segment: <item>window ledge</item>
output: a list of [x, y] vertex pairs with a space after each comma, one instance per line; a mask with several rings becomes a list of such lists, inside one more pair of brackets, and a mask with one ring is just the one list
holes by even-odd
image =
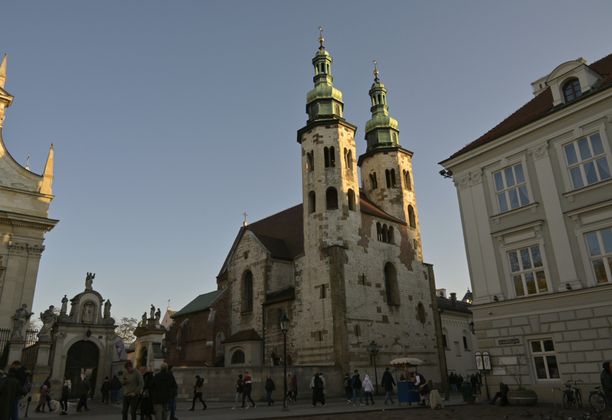
[[501, 213], [495, 214], [490, 216], [491, 220], [497, 224], [499, 224], [500, 220], [505, 217], [513, 215], [524, 211], [531, 210], [534, 214], [540, 202], [532, 202], [532, 203]]
[[612, 178], [602, 181], [583, 187], [566, 192], [561, 194], [571, 202], [573, 202], [577, 194], [584, 192], [589, 191], [605, 186], [612, 185]]

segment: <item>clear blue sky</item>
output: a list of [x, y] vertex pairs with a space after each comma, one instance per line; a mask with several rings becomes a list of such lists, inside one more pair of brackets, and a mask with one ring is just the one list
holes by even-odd
[[435, 264], [438, 286], [463, 293], [469, 282], [456, 195], [452, 182], [438, 176], [438, 162], [489, 129], [532, 97], [530, 83], [549, 72], [559, 63], [582, 56], [591, 62], [612, 52], [611, 1], [404, 1], [215, 1], [65, 1], [4, 2], [1, 9], [0, 53], [9, 53], [7, 90], [16, 96], [5, 120], [4, 138], [10, 151], [21, 163], [31, 154], [31, 169], [41, 172], [50, 142], [56, 145], [55, 199], [49, 215], [62, 221], [48, 236], [39, 274], [34, 307], [36, 312], [82, 290], [86, 271], [98, 273], [93, 286], [113, 302], [113, 316], [139, 316], [150, 304], [180, 308], [198, 294], [215, 289], [216, 275], [247, 211], [251, 222], [291, 206], [301, 201], [300, 151], [295, 132], [305, 124], [305, 95], [312, 85], [311, 59], [317, 47], [317, 26], [324, 25], [327, 48], [333, 54], [335, 83], [344, 93], [346, 119], [358, 126], [357, 151], [364, 152], [363, 127], [368, 118], [372, 58], [379, 60], [382, 79], [388, 87], [391, 112], [400, 122], [401, 144], [414, 152], [414, 173], [426, 261]]

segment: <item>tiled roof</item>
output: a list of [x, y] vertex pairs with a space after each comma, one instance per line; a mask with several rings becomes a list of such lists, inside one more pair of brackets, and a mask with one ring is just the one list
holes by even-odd
[[470, 305], [465, 302], [457, 300], [449, 299], [442, 296], [437, 296], [437, 300], [438, 308], [444, 311], [452, 311], [464, 313], [471, 314]]
[[222, 342], [224, 343], [230, 343], [248, 341], [261, 341], [262, 339], [260, 335], [253, 329], [249, 329], [247, 330], [243, 330], [236, 333], [231, 336]]
[[200, 295], [194, 299], [184, 307], [175, 313], [171, 315], [171, 318], [176, 318], [180, 316], [203, 311], [211, 307], [217, 300], [220, 297], [224, 290], [218, 290]]
[[453, 154], [444, 161], [440, 162], [442, 164], [447, 160], [452, 159], [501, 137], [529, 124], [536, 121], [541, 118], [573, 104], [593, 94], [612, 87], [612, 53], [588, 66], [588, 67], [603, 77], [601, 79], [595, 87], [575, 101], [565, 105], [553, 106], [553, 97], [550, 88], [547, 88], [492, 129], [477, 139]]
[[293, 286], [282, 290], [269, 293], [266, 294], [266, 299], [264, 304], [271, 304], [288, 300], [291, 300], [295, 298], [295, 289]]

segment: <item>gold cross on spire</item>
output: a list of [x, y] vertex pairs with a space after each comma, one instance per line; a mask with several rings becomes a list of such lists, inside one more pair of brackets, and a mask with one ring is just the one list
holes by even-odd
[[248, 225], [247, 218], [248, 215], [246, 211], [244, 212], [243, 213], [244, 218], [243, 221], [243, 226], [246, 227]]
[[319, 26], [319, 37], [320, 49], [323, 49], [324, 47], [324, 42], [325, 40], [323, 36], [323, 27], [321, 26]]
[[373, 76], [374, 74], [374, 79], [377, 83], [379, 80], [379, 71], [377, 67], [377, 60], [373, 60], [374, 67]]

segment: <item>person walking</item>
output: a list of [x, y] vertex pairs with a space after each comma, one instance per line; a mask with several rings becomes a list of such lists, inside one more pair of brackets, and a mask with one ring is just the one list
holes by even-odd
[[117, 403], [119, 400], [119, 392], [121, 388], [121, 382], [119, 379], [117, 375], [113, 375], [110, 385], [111, 399], [111, 403]]
[[355, 405], [358, 399], [359, 401], [360, 406], [363, 402], [362, 391], [362, 384], [358, 370], [354, 370], [354, 373], [351, 380], [352, 392], [352, 403]]
[[101, 387], [102, 401], [102, 403], [110, 404], [110, 381], [108, 377], [105, 377]]
[[252, 408], [256, 406], [255, 402], [253, 401], [251, 397], [252, 387], [252, 378], [247, 370], [244, 375], [244, 383], [242, 399], [242, 408], [244, 408], [248, 409], [250, 407], [246, 406], [245, 408], [245, 403], [247, 399], [248, 399], [251, 404]]
[[70, 379], [66, 378], [63, 383], [62, 387], [62, 391], [60, 401], [61, 412], [60, 415], [67, 415], [68, 413], [68, 401], [72, 387]]
[[80, 374], [79, 379], [77, 385], [77, 389], [79, 397], [79, 400], [77, 404], [77, 412], [81, 412], [82, 410], [89, 411], [87, 404], [87, 400], [89, 395], [90, 389], [89, 379], [84, 372]]
[[268, 406], [271, 406], [274, 402], [272, 398], [272, 393], [275, 389], [275, 385], [270, 375], [268, 375], [265, 383], [266, 399]]
[[[178, 393], [178, 386], [177, 386], [174, 393], [173, 397], [169, 403], [168, 406], [170, 420], [178, 420], [176, 417], [176, 400]], [[168, 365], [168, 371], [173, 378], [176, 384], [176, 381], [172, 370], [172, 366]]]
[[43, 383], [40, 388], [39, 400], [34, 412], [45, 412], [45, 405], [47, 405], [49, 409], [49, 413], [53, 411], [50, 403], [50, 394], [49, 396], [50, 388], [50, 377], [47, 377]]
[[381, 380], [381, 384], [385, 392], [385, 397], [384, 404], [387, 405], [388, 401], [392, 404], [394, 404], [392, 397], [393, 389], [396, 384], [393, 377], [388, 368], [386, 368]]
[[324, 379], [320, 373], [315, 373], [312, 378], [310, 385], [312, 392], [312, 406], [316, 407], [317, 403], [321, 402], [322, 406], [325, 406], [325, 395], [324, 397], [325, 383]]
[[244, 382], [242, 374], [239, 374], [235, 385], [235, 391], [234, 404], [232, 408], [233, 409], [235, 409], [237, 405], [242, 399], [243, 394], [244, 390]]
[[343, 384], [344, 389], [345, 393], [345, 397], [347, 402], [347, 404], [352, 404], [352, 398], [353, 394], [352, 387], [352, 383], [351, 378], [349, 373], [346, 373], [344, 377]]
[[7, 375], [0, 371], [0, 418], [14, 420], [19, 420], [19, 401], [24, 394], [19, 377], [19, 370], [21, 367], [21, 363], [16, 361], [11, 364]]
[[203, 388], [204, 382], [203, 378], [198, 375], [195, 376], [195, 381], [193, 389], [193, 393], [192, 406], [188, 411], [194, 411], [195, 407], [196, 401], [200, 401], [203, 405], [203, 411], [208, 407], [203, 399]]
[[374, 405], [373, 394], [374, 390], [374, 386], [371, 381], [368, 374], [365, 374], [363, 382], [363, 389], [365, 398], [365, 402], [367, 406], [371, 402], [372, 405]]
[[151, 392], [151, 398], [155, 413], [155, 420], [167, 420], [168, 414], [168, 404], [177, 391], [177, 384], [172, 374], [168, 370], [168, 365], [165, 363], [161, 363], [160, 370], [153, 378]]
[[289, 386], [289, 400], [294, 403], [295, 403], [297, 399], [298, 385], [297, 375], [294, 373], [289, 375], [291, 375], [289, 382], [288, 380]]
[[143, 387], [141, 392], [139, 401], [140, 415], [141, 420], [152, 420], [154, 413], [153, 405], [151, 396], [151, 392], [153, 387], [153, 372], [147, 371], [145, 367], [140, 367], [140, 374], [142, 375], [143, 383]]
[[132, 362], [128, 360], [124, 365], [125, 371], [123, 374], [123, 397], [122, 420], [128, 420], [128, 411], [131, 416], [131, 420], [136, 420], [136, 413], [138, 405], [140, 393], [142, 392], [143, 386], [143, 381], [142, 376], [138, 371], [133, 368]]
[[612, 410], [612, 363], [609, 361], [607, 361], [602, 364], [603, 369], [600, 376], [601, 388], [605, 396], [606, 401], [606, 405], [609, 410]]

